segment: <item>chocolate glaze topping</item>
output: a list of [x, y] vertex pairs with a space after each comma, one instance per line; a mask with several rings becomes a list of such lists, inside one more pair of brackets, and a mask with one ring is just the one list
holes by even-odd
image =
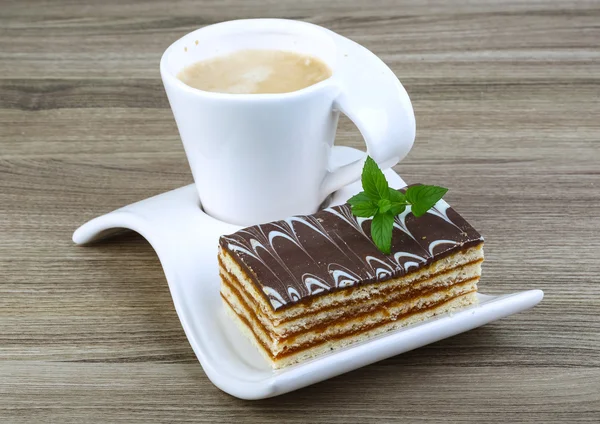
[[379, 282], [398, 277], [417, 270], [441, 258], [484, 242], [482, 236], [442, 199], [428, 212], [420, 218], [414, 218], [409, 207], [395, 218], [390, 256], [379, 251], [370, 238], [371, 219], [354, 217], [348, 204], [328, 208], [308, 216], [295, 216], [279, 221], [249, 227], [220, 238], [220, 245], [232, 255], [270, 302], [275, 311], [341, 289], [363, 284]]

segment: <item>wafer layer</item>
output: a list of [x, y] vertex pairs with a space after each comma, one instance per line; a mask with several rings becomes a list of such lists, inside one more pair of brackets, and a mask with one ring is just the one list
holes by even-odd
[[421, 310], [401, 317], [394, 321], [388, 321], [379, 326], [364, 329], [361, 333], [349, 334], [343, 337], [325, 340], [318, 344], [284, 355], [274, 357], [268, 348], [254, 334], [248, 322], [234, 311], [228, 303], [224, 301], [225, 309], [229, 315], [238, 326], [243, 334], [250, 339], [273, 368], [277, 369], [292, 365], [334, 350], [367, 340], [381, 334], [399, 329], [442, 314], [451, 312], [477, 303], [476, 292], [471, 292], [464, 295], [456, 297]]
[[407, 294], [430, 289], [434, 287], [445, 287], [477, 277], [481, 274], [481, 264], [483, 260], [483, 251], [480, 245], [462, 253], [453, 255], [402, 278], [395, 278], [379, 284], [373, 284], [337, 292], [310, 304], [300, 304], [294, 307], [277, 312], [265, 309], [264, 298], [251, 292], [257, 293], [257, 288], [253, 286], [252, 281], [225, 251], [221, 251], [219, 258], [223, 293], [234, 292], [246, 309], [252, 310], [255, 316], [266, 329], [278, 336], [287, 336], [337, 319], [342, 316], [366, 312], [378, 306], [381, 302], [405, 298]]

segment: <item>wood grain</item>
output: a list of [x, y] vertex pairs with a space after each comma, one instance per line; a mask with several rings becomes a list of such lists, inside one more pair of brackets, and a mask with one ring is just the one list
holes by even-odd
[[[53, 422], [247, 422], [252, 423], [479, 422], [598, 422], [600, 418], [600, 221], [597, 211], [600, 201], [600, 4], [596, 1], [339, 1], [129, 1], [3, 1], [0, 19], [0, 423]], [[287, 17], [324, 25], [363, 44], [384, 59], [403, 82], [413, 101], [419, 129], [415, 148], [396, 169], [410, 182], [440, 183], [451, 188], [448, 198], [487, 238], [482, 292], [499, 293], [542, 287], [547, 296], [538, 308], [455, 337], [290, 394], [259, 402], [242, 402], [221, 392], [210, 383], [199, 366], [177, 319], [159, 262], [150, 246], [137, 234], [128, 234], [88, 248], [75, 248], [70, 239], [73, 230], [87, 219], [140, 199], [190, 183], [192, 179], [157, 71], [161, 52], [181, 35], [206, 24], [243, 17]], [[350, 121], [342, 120], [336, 143], [360, 147], [362, 140]]]

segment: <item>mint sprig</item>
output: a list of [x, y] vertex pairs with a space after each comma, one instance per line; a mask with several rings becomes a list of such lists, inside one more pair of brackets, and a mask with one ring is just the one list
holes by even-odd
[[353, 214], [358, 217], [368, 218], [372, 216], [371, 229], [371, 236], [377, 248], [385, 254], [390, 254], [394, 217], [404, 212], [406, 207], [410, 205], [412, 214], [417, 218], [423, 215], [437, 203], [446, 193], [449, 189], [437, 186], [425, 185], [411, 186], [403, 193], [389, 187], [388, 183], [382, 171], [371, 157], [367, 157], [362, 173], [361, 181], [364, 190], [348, 200]]

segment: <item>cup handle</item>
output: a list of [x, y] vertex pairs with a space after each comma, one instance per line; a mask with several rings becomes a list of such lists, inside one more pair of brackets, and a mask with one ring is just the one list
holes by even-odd
[[[390, 68], [380, 59], [366, 48], [344, 37], [333, 33], [337, 43], [338, 54], [332, 83], [339, 87], [339, 93], [333, 103], [334, 110], [339, 110], [352, 120], [362, 135], [366, 144], [368, 154], [383, 168], [393, 166], [405, 157], [414, 143], [416, 127], [414, 113], [410, 99], [405, 89]], [[359, 179], [365, 159], [361, 159], [333, 170], [327, 174], [321, 187], [323, 199], [340, 188]]]

